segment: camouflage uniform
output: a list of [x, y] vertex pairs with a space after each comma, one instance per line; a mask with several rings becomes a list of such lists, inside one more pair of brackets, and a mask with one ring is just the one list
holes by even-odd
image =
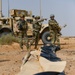
[[33, 24], [33, 35], [35, 39], [35, 49], [37, 49], [37, 47], [40, 35], [39, 36], [41, 28], [42, 24], [41, 26], [42, 23], [40, 22], [44, 22], [43, 21], [48, 19], [40, 19], [40, 17], [35, 17], [35, 21], [36, 20]]
[[[59, 40], [59, 36], [61, 33], [60, 34], [61, 28], [59, 26], [59, 25], [55, 19], [50, 19], [48, 22], [49, 26], [50, 34], [52, 38], [52, 44], [55, 44], [56, 40], [58, 43], [59, 46], [60, 44]], [[55, 16], [50, 16], [53, 17]]]
[[40, 32], [39, 32], [41, 29], [41, 22], [40, 24], [37, 20], [38, 20], [38, 16], [36, 20], [34, 23], [33, 24], [33, 34], [35, 41], [35, 48], [36, 50], [38, 43], [39, 39], [40, 35], [39, 37]]
[[18, 24], [17, 22], [17, 26], [19, 23], [23, 26], [20, 26], [19, 32], [20, 42], [20, 46], [22, 50], [23, 48], [23, 44], [24, 42], [28, 50], [28, 45], [29, 47], [28, 42], [27, 33], [28, 27], [27, 22], [23, 19], [19, 19]]

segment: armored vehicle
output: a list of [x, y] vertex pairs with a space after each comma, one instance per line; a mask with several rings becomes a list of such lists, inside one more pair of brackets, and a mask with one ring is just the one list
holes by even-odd
[[[33, 26], [32, 22], [35, 21], [35, 18], [32, 17], [32, 12], [31, 11], [29, 12], [25, 10], [12, 9], [11, 11], [10, 9], [10, 17], [6, 18], [4, 17], [0, 18], [0, 37], [3, 35], [10, 34], [8, 33], [13, 33], [14, 34], [19, 33], [19, 32], [16, 26], [17, 22], [20, 17], [20, 16], [22, 13], [25, 14], [26, 17], [25, 18], [26, 22], [27, 20], [28, 26], [28, 30], [27, 35], [32, 37], [33, 35], [33, 28], [32, 24]], [[42, 39], [43, 43], [50, 43], [50, 36], [48, 24], [42, 24], [40, 32], [40, 39]]]

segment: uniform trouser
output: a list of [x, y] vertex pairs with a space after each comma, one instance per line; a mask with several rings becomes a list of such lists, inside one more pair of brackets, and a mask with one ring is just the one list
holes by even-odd
[[[34, 38], [33, 40], [35, 43], [35, 49], [36, 49], [38, 44], [39, 38], [39, 31], [35, 31], [33, 32]], [[35, 40], [36, 41], [34, 41], [34, 40]]]
[[60, 46], [60, 42], [58, 33], [56, 31], [53, 31], [49, 34], [51, 34], [52, 40], [52, 44], [55, 44], [56, 40], [59, 47]]
[[56, 33], [56, 37], [57, 45], [60, 46], [60, 42], [58, 33]]
[[21, 49], [23, 49], [23, 45], [25, 42], [25, 44], [28, 50], [28, 47], [29, 49], [28, 38], [26, 32], [22, 31], [20, 33], [20, 45]]

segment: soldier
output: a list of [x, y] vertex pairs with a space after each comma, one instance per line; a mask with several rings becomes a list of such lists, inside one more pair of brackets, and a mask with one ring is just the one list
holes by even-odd
[[59, 46], [60, 46], [59, 39], [60, 34], [61, 36], [60, 30], [61, 32], [61, 29], [59, 25], [55, 19], [53, 18], [56, 17], [52, 14], [51, 16], [50, 14], [50, 20], [48, 21], [50, 33], [51, 35], [50, 36], [52, 39], [52, 44], [55, 44], [56, 40], [57, 41]]
[[28, 41], [27, 34], [28, 26], [26, 21], [25, 20], [25, 15], [22, 14], [20, 17], [19, 22], [18, 20], [17, 26], [19, 31], [20, 41], [20, 46], [23, 51], [23, 38], [25, 43], [25, 44], [28, 50]]
[[35, 49], [37, 49], [37, 47], [39, 39], [40, 36], [39, 36], [41, 28], [41, 24], [43, 24], [41, 22], [45, 20], [48, 20], [46, 19], [40, 19], [40, 17], [38, 16], [35, 17], [35, 22], [33, 24], [33, 35], [35, 38]]
[[35, 49], [37, 49], [37, 47], [39, 39], [39, 32], [41, 28], [41, 24], [38, 22], [37, 21], [41, 18], [37, 16], [35, 18], [36, 21], [33, 23], [33, 35], [35, 38]]

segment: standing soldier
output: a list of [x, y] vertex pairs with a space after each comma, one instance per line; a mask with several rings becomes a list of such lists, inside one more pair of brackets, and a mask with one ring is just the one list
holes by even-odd
[[39, 39], [39, 32], [41, 28], [41, 23], [37, 22], [40, 18], [41, 17], [37, 16], [35, 18], [35, 22], [33, 24], [33, 35], [35, 38], [35, 49], [37, 49], [37, 47]]
[[23, 48], [23, 38], [25, 42], [25, 44], [28, 50], [28, 45], [29, 47], [28, 42], [27, 33], [28, 27], [27, 22], [25, 20], [25, 15], [22, 14], [20, 17], [19, 22], [18, 20], [17, 26], [19, 31], [20, 41], [20, 46], [22, 50]]
[[41, 28], [42, 24], [41, 26], [42, 23], [41, 22], [45, 21], [43, 20], [48, 20], [46, 19], [40, 19], [40, 17], [38, 16], [35, 17], [35, 22], [33, 24], [33, 35], [35, 38], [35, 49], [37, 49], [37, 47], [40, 35], [39, 36]]
[[55, 19], [53, 18], [56, 17], [52, 14], [51, 16], [50, 14], [50, 20], [48, 21], [50, 33], [51, 41], [52, 39], [52, 44], [55, 44], [56, 40], [57, 41], [59, 46], [60, 46], [59, 37], [61, 35], [60, 30], [61, 32], [61, 29], [59, 25]]

